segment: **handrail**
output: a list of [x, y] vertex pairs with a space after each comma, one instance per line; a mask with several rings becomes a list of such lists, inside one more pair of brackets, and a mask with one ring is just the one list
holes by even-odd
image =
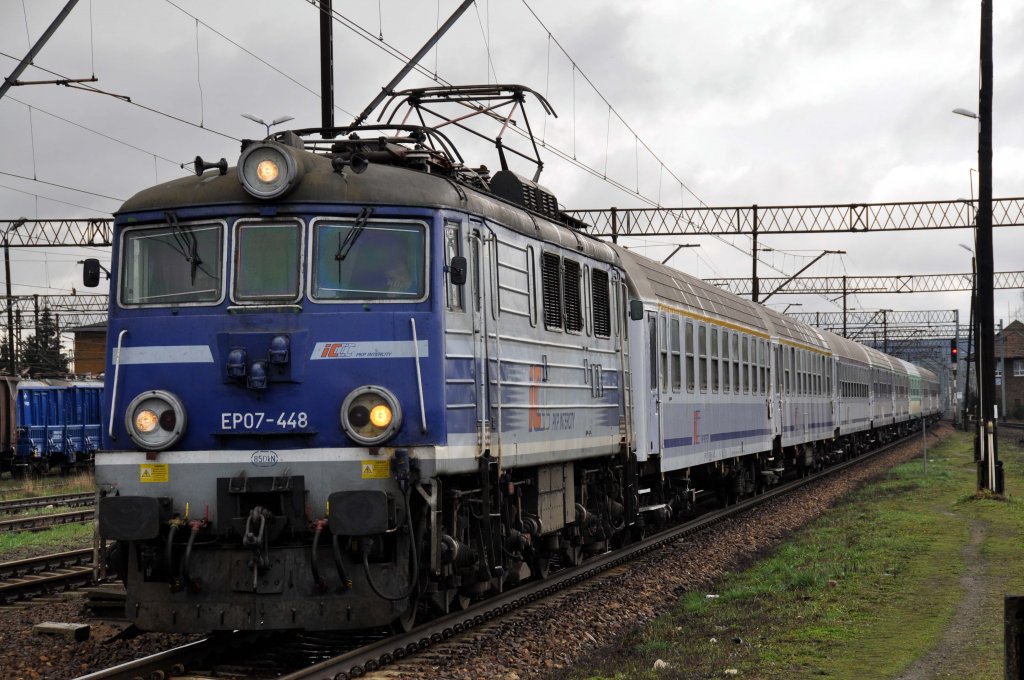
[[117, 394], [119, 373], [121, 363], [120, 360], [123, 338], [128, 332], [127, 328], [119, 332], [117, 346], [114, 357], [115, 368], [112, 389], [108, 434], [111, 439], [115, 439], [113, 431], [115, 413], [116, 413]]
[[412, 331], [414, 352], [416, 367], [416, 371], [421, 417], [421, 431], [426, 434], [427, 428], [425, 414], [425, 406], [424, 402], [420, 352], [419, 351], [416, 324], [414, 317], [410, 317]]

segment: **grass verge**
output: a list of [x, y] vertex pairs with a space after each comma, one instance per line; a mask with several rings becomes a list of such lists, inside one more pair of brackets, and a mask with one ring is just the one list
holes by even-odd
[[13, 500], [30, 497], [95, 491], [95, 478], [93, 472], [91, 470], [77, 472], [68, 476], [9, 478], [0, 480], [0, 500]]
[[0, 561], [10, 561], [30, 556], [58, 552], [92, 545], [93, 527], [92, 523], [62, 525], [35, 532], [0, 532]]
[[[1024, 449], [1006, 440], [999, 451], [1006, 471], [1007, 501], [974, 495], [975, 471], [969, 436], [956, 432], [938, 446], [931, 439], [927, 476], [921, 459], [894, 468], [883, 479], [865, 486], [751, 568], [726, 577], [712, 593], [688, 593], [673, 612], [627, 638], [617, 649], [576, 668], [570, 677], [595, 679], [698, 678], [736, 676], [767, 679], [818, 678], [894, 678], [944, 640], [964, 593], [960, 578], [971, 568], [981, 586], [982, 613], [976, 626], [961, 633], [965, 643], [943, 666], [943, 678], [1002, 678], [1002, 594], [1024, 591], [1024, 570], [1020, 570], [1020, 538], [1024, 524], [1024, 507], [1016, 500], [1024, 491]], [[657, 658], [670, 664], [659, 671], [653, 668]]]

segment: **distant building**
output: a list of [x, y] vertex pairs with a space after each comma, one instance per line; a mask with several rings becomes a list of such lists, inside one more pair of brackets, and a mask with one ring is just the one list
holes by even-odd
[[995, 390], [995, 399], [1000, 405], [1000, 415], [1017, 420], [1024, 420], [1024, 323], [1018, 320], [1014, 320], [995, 336], [994, 350], [997, 382], [1005, 380], [1005, 408], [1002, 402], [1004, 386], [998, 384]]
[[88, 375], [97, 376], [103, 374], [105, 370], [105, 352], [107, 329], [106, 324], [94, 324], [68, 330], [74, 337], [74, 360], [73, 373], [81, 376]]

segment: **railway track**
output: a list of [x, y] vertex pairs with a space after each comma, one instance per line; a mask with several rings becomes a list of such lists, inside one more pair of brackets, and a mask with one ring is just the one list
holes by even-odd
[[74, 507], [94, 505], [95, 501], [95, 492], [82, 492], [24, 498], [0, 501], [0, 514], [12, 514], [22, 512], [26, 510], [52, 506], [56, 507], [61, 506]]
[[216, 637], [134, 661], [128, 664], [83, 676], [80, 680], [103, 680], [114, 678], [133, 680], [154, 677], [170, 677], [187, 673], [191, 677], [217, 677], [217, 673], [232, 672], [244, 677], [282, 677], [286, 680], [326, 679], [345, 680], [377, 671], [512, 612], [559, 593], [665, 546], [712, 527], [762, 504], [794, 492], [810, 484], [848, 469], [920, 436], [915, 433], [907, 437], [813, 475], [793, 481], [724, 509], [713, 511], [689, 522], [672, 527], [637, 542], [621, 551], [594, 557], [580, 566], [561, 569], [542, 581], [531, 582], [457, 612], [429, 621], [405, 634], [385, 635], [327, 656], [329, 647], [320, 635], [319, 644], [301, 640], [297, 644], [313, 654], [291, 668], [302, 668], [284, 675], [279, 668], [267, 674], [271, 659], [280, 660], [281, 651], [272, 640], [253, 641], [252, 636], [234, 637], [236, 648], [230, 658], [213, 651], [224, 644]]
[[6, 605], [43, 594], [74, 589], [92, 583], [93, 573], [92, 563], [93, 555], [92, 547], [8, 562], [0, 563], [0, 604]]
[[0, 521], [0, 532], [35, 531], [44, 530], [51, 527], [64, 524], [87, 522], [94, 518], [95, 512], [94, 508], [88, 508], [59, 513], [35, 515]]

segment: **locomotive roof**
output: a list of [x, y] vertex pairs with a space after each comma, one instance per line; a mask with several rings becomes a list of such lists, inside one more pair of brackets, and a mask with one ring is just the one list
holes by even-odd
[[[610, 264], [618, 264], [618, 255], [610, 245], [579, 231], [557, 223], [541, 215], [528, 212], [520, 206], [443, 176], [394, 165], [371, 163], [361, 175], [348, 170], [343, 174], [335, 172], [329, 157], [300, 150], [296, 155], [302, 160], [304, 173], [301, 181], [278, 205], [284, 213], [290, 204], [351, 204], [357, 206], [388, 206], [460, 210], [494, 221], [532, 238], [537, 238]], [[230, 205], [233, 212], [257, 213], [266, 203], [248, 194], [238, 179], [236, 169], [232, 165], [224, 175], [213, 173], [182, 178], [144, 189], [128, 199], [117, 213], [167, 211], [190, 206]]]

